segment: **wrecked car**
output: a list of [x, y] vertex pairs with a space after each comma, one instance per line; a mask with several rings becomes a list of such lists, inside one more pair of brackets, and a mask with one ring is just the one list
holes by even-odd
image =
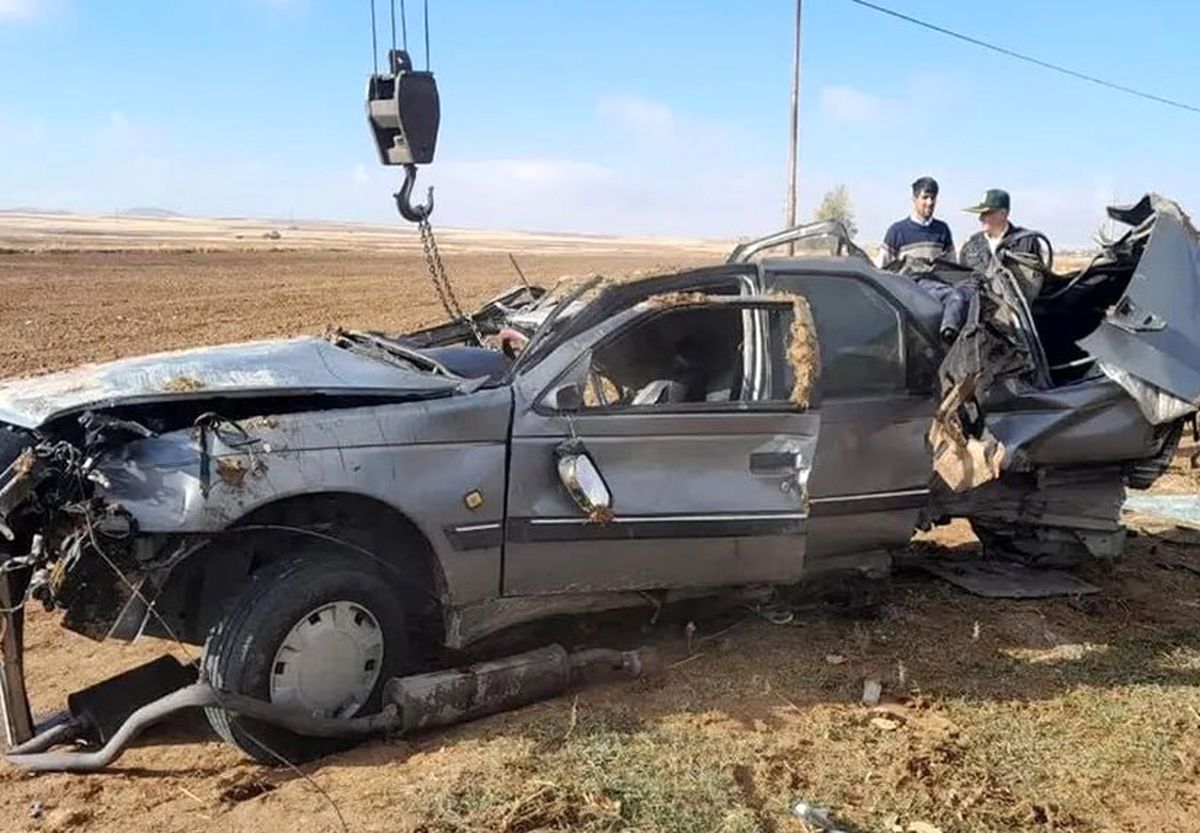
[[[752, 592], [846, 571], [881, 577], [916, 529], [967, 517], [990, 553], [1039, 565], [1118, 556], [1124, 488], [1146, 488], [1165, 470], [1200, 393], [1200, 277], [1196, 232], [1176, 205], [1150, 197], [1110, 213], [1129, 228], [1084, 268], [1066, 275], [999, 255], [985, 275], [948, 271], [941, 279], [978, 281], [963, 331], [949, 348], [939, 339], [940, 304], [910, 278], [878, 270], [835, 223], [799, 227], [738, 247], [723, 265], [626, 282], [576, 281], [547, 292], [518, 287], [471, 318], [404, 335], [335, 331], [326, 336], [215, 347], [126, 360], [0, 384], [0, 539], [5, 609], [3, 703], [9, 743], [27, 740], [34, 731], [21, 668], [21, 604], [37, 602], [63, 612], [64, 626], [97, 639], [165, 635], [202, 648], [199, 673], [217, 690], [330, 719], [378, 712], [387, 679], [429, 667], [441, 649], [467, 646], [503, 629], [546, 616], [661, 603], [733, 588]], [[304, 759], [331, 748], [327, 738], [312, 738], [214, 706], [207, 711], [216, 732], [259, 760]], [[830, 235], [838, 250], [827, 258], [771, 257], [769, 251]], [[1044, 269], [1036, 299], [1025, 298], [1021, 269]]]

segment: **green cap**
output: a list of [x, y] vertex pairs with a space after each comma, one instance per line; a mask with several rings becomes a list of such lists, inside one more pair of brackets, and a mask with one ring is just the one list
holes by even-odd
[[981, 200], [978, 204], [968, 207], [965, 210], [969, 212], [980, 214], [995, 210], [1002, 209], [1008, 210], [1010, 207], [1010, 197], [1007, 191], [999, 189], [989, 189], [984, 194]]

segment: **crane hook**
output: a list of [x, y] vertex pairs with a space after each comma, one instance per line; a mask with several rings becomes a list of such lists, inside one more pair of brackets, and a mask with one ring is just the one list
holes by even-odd
[[417, 168], [415, 164], [406, 164], [404, 181], [399, 192], [394, 194], [395, 201], [399, 212], [404, 219], [414, 223], [424, 222], [429, 216], [434, 208], [433, 187], [429, 187], [427, 191], [427, 202], [423, 205], [412, 205], [411, 200], [411, 193], [415, 183]]

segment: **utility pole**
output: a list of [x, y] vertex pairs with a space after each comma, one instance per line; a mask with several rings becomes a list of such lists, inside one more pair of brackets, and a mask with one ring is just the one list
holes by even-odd
[[801, 66], [801, 46], [802, 0], [796, 0], [793, 64], [793, 74], [791, 96], [791, 115], [786, 218], [786, 227], [790, 228], [796, 226], [796, 213], [798, 194], [798, 173], [797, 169], [799, 112], [799, 97]]

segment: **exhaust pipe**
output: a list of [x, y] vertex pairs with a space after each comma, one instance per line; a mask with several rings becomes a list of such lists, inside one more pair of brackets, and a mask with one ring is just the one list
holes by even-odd
[[381, 713], [353, 718], [330, 718], [311, 715], [246, 696], [218, 691], [206, 682], [191, 684], [137, 708], [101, 748], [90, 752], [48, 752], [51, 747], [73, 737], [77, 723], [58, 724], [8, 752], [6, 758], [12, 765], [35, 772], [95, 772], [107, 768], [122, 755], [129, 743], [148, 727], [183, 709], [218, 706], [238, 715], [276, 725], [303, 736], [359, 738], [391, 732], [407, 732], [466, 721], [556, 696], [572, 685], [617, 677], [655, 677], [662, 669], [657, 652], [648, 647], [626, 652], [607, 650], [586, 650], [569, 654], [560, 645], [551, 646], [457, 670], [442, 671], [391, 679], [384, 685], [384, 707]]
[[397, 707], [402, 733], [467, 721], [553, 697], [564, 692], [573, 685], [621, 676], [634, 678], [655, 676], [662, 670], [657, 651], [647, 648], [623, 652], [599, 649], [569, 653], [558, 644], [500, 659], [476, 664], [463, 669], [440, 671], [388, 680], [383, 693], [384, 701]]

